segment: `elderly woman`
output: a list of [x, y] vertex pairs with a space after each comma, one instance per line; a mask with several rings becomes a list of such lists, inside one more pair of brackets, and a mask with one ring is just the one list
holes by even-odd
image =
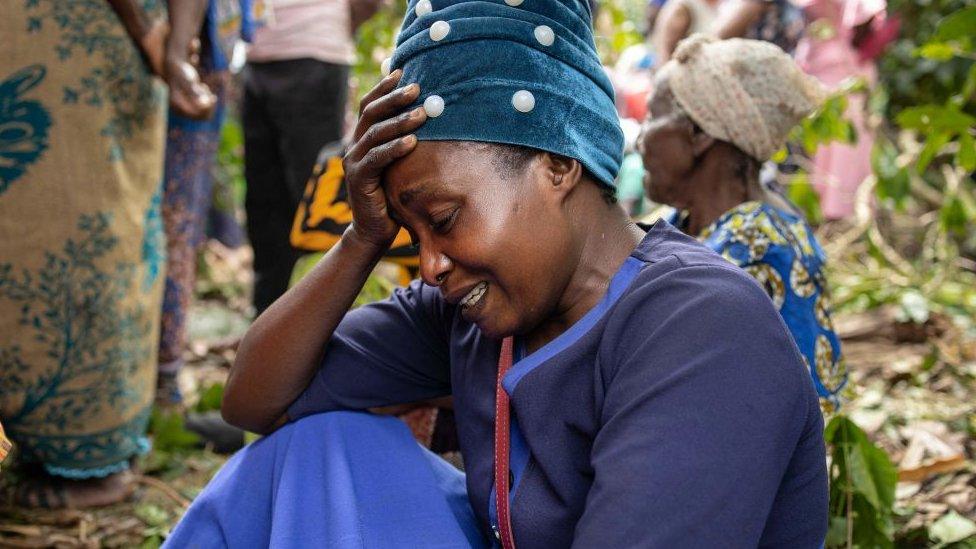
[[824, 273], [825, 254], [801, 214], [780, 194], [762, 187], [759, 177], [760, 164], [783, 146], [791, 128], [816, 107], [822, 94], [819, 84], [804, 74], [782, 50], [768, 43], [741, 39], [719, 41], [697, 35], [680, 44], [674, 60], [659, 71], [640, 142], [646, 170], [645, 187], [651, 200], [677, 208], [666, 216], [671, 223], [751, 274], [768, 293], [793, 335], [826, 409], [833, 409], [846, 379], [838, 338], [833, 329]]
[[[802, 359], [769, 299], [744, 272], [664, 222], [645, 230], [632, 223], [609, 196], [623, 145], [609, 83], [596, 55], [587, 4], [571, 0], [412, 0], [390, 67], [396, 69], [363, 99], [360, 120], [345, 162], [353, 223], [312, 272], [261, 315], [244, 338], [227, 386], [223, 410], [229, 422], [269, 435], [236, 455], [197, 499], [169, 542], [173, 546], [481, 547], [494, 538], [504, 547], [821, 546], [827, 528], [827, 488], [821, 414]], [[453, 394], [466, 477], [422, 451], [399, 421], [354, 411]], [[401, 226], [419, 243], [421, 278], [381, 302], [346, 311]]]

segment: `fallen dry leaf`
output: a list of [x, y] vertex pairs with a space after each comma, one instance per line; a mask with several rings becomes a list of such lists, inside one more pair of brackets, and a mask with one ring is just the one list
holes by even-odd
[[899, 481], [920, 482], [934, 475], [961, 470], [967, 467], [968, 463], [963, 455], [958, 455], [940, 459], [928, 460], [925, 465], [907, 469], [899, 468], [898, 475]]

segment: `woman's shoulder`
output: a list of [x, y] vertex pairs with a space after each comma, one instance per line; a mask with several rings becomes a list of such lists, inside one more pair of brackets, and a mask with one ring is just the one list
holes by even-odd
[[660, 312], [694, 303], [707, 308], [710, 303], [737, 303], [736, 307], [766, 315], [776, 313], [765, 294], [748, 274], [699, 241], [682, 233], [664, 221], [659, 221], [648, 230], [648, 236], [637, 249], [633, 256], [645, 264], [623, 296], [617, 314], [629, 315], [644, 309]]
[[603, 380], [614, 379], [621, 369], [644, 371], [652, 379], [682, 371], [711, 376], [741, 388], [744, 394], [772, 386], [799, 395], [809, 383], [809, 375], [780, 315], [763, 289], [745, 272], [697, 242], [673, 229], [654, 226], [663, 234], [641, 257], [646, 263], [608, 316], [600, 345]]

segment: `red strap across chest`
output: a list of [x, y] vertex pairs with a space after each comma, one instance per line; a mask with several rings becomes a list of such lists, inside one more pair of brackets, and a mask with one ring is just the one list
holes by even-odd
[[515, 545], [511, 525], [509, 505], [509, 500], [510, 414], [509, 397], [502, 385], [502, 379], [513, 363], [513, 337], [508, 337], [503, 340], [499, 360], [496, 387], [495, 428], [495, 469], [494, 467], [497, 518], [501, 544], [504, 549], [514, 549]]

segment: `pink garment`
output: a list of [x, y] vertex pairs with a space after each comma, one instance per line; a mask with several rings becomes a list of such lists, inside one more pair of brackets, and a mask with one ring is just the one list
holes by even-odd
[[[797, 46], [796, 59], [803, 70], [819, 79], [828, 88], [836, 88], [849, 77], [864, 77], [870, 86], [876, 82], [876, 69], [871, 61], [863, 61], [852, 43], [856, 27], [870, 21], [874, 25], [884, 23], [886, 0], [793, 0], [802, 9], [809, 24], [807, 33]], [[848, 95], [847, 115], [857, 131], [858, 141], [855, 145], [832, 144], [821, 147], [815, 156], [812, 180], [821, 198], [821, 209], [825, 217], [831, 220], [853, 216], [854, 198], [860, 184], [871, 172], [871, 154], [874, 138], [867, 125], [865, 94]]]
[[354, 46], [350, 29], [349, 0], [263, 0], [264, 14], [262, 25], [255, 30], [253, 41], [248, 50], [247, 58], [249, 62], [263, 62], [307, 58], [343, 65], [351, 65], [355, 60]]

